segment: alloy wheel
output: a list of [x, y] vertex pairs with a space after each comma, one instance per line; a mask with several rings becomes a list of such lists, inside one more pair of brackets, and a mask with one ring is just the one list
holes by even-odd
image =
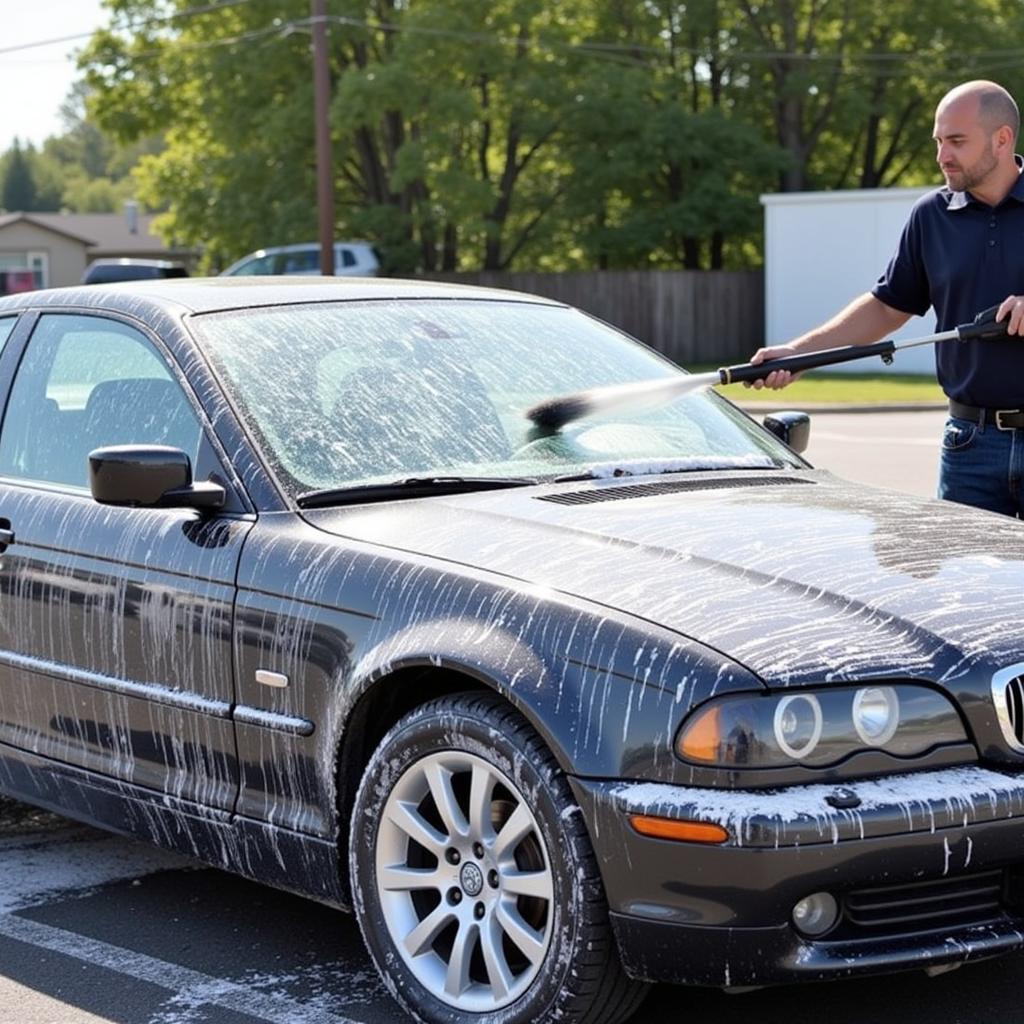
[[550, 861], [535, 814], [514, 782], [487, 761], [466, 751], [444, 751], [428, 755], [407, 766], [388, 796], [377, 832], [375, 856], [377, 894], [392, 942], [412, 974], [437, 999], [463, 1012], [484, 1013], [509, 1005], [527, 990], [542, 966], [552, 938], [554, 889]]

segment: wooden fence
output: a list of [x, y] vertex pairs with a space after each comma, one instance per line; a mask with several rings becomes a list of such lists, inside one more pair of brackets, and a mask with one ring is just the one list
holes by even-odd
[[764, 341], [764, 287], [762, 271], [594, 271], [553, 274], [526, 272], [485, 272], [449, 275], [428, 275], [434, 279], [535, 293], [574, 305], [628, 332], [684, 366], [699, 363], [721, 364], [746, 360]]

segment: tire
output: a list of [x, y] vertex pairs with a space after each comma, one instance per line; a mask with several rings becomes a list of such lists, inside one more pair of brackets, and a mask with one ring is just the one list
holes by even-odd
[[368, 764], [354, 804], [349, 855], [354, 906], [367, 947], [389, 991], [415, 1019], [428, 1024], [615, 1024], [631, 1016], [647, 989], [624, 975], [610, 926], [604, 892], [583, 819], [566, 780], [550, 752], [519, 713], [492, 695], [462, 694], [438, 700], [412, 711], [388, 732]]

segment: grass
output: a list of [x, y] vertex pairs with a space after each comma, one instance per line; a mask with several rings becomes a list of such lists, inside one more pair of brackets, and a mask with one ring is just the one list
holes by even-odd
[[810, 373], [781, 391], [753, 390], [736, 384], [721, 388], [723, 394], [739, 404], [746, 402], [779, 402], [787, 405], [810, 404], [851, 404], [856, 405], [887, 404], [942, 403], [946, 399], [934, 376], [879, 373], [819, 373]]

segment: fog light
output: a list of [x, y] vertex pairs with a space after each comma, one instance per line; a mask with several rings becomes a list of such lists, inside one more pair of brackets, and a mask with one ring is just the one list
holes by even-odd
[[804, 758], [817, 746], [822, 730], [822, 713], [820, 703], [814, 695], [789, 695], [780, 700], [776, 708], [773, 722], [776, 741], [785, 754], [797, 760]]
[[831, 894], [823, 892], [810, 895], [796, 903], [792, 912], [793, 922], [798, 931], [809, 936], [819, 936], [830, 930], [838, 920], [839, 908], [836, 900]]
[[890, 687], [871, 687], [858, 690], [854, 697], [852, 712], [854, 725], [858, 735], [865, 744], [872, 746], [882, 746], [892, 738], [899, 724], [899, 700], [896, 691]]

